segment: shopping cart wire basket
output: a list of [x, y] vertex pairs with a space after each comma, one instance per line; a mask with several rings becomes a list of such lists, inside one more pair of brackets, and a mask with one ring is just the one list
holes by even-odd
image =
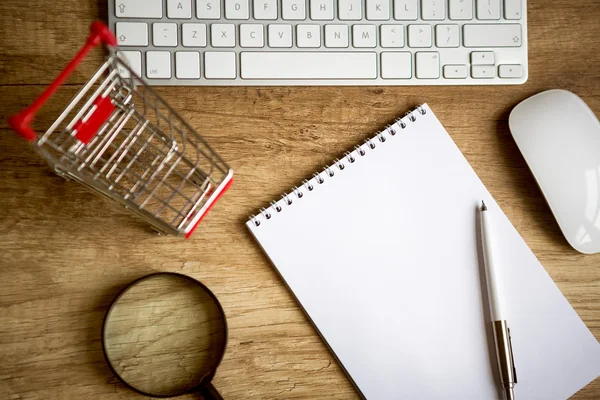
[[[86, 43], [75, 57], [31, 106], [9, 119], [10, 127], [32, 143], [34, 150], [52, 166], [57, 174], [67, 179], [77, 181], [122, 205], [149, 223], [156, 231], [189, 237], [210, 208], [232, 183], [233, 171], [196, 131], [191, 127], [128, 67], [115, 52], [116, 40], [112, 32], [100, 22], [94, 22]], [[31, 127], [36, 115], [84, 59], [91, 49], [101, 44], [106, 45], [109, 51], [106, 61], [83, 86], [49, 127], [39, 130]]]

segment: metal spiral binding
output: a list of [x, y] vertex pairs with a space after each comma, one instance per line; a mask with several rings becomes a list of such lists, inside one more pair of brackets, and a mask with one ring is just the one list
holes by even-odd
[[425, 115], [426, 113], [426, 109], [421, 106], [418, 106], [413, 110], [409, 112], [403, 117], [396, 120], [396, 123], [403, 129], [407, 128], [407, 124], [402, 120], [407, 117], [410, 122], [415, 122], [417, 118], [413, 113], [417, 112], [421, 115]]
[[281, 196], [282, 200], [284, 200], [287, 205], [291, 205], [293, 202], [291, 198], [290, 198], [288, 194], [285, 194]]
[[292, 192], [298, 197], [296, 198], [301, 198], [305, 195], [304, 194], [298, 187], [294, 186], [292, 189]]
[[280, 212], [282, 211], [282, 207], [276, 202], [275, 201], [271, 201], [271, 203], [270, 203], [272, 208], [276, 210], [276, 212]]
[[314, 187], [308, 180], [304, 179], [303, 181], [303, 185], [310, 191], [311, 191], [315, 188]]
[[320, 184], [324, 183], [324, 179], [321, 177], [319, 173], [314, 173], [313, 176], [319, 184]]
[[348, 161], [348, 162], [353, 163], [354, 163], [356, 159], [354, 157], [350, 152], [346, 151], [345, 154], [345, 156]]
[[272, 215], [264, 208], [263, 207], [260, 211], [260, 214], [264, 216], [267, 220], [270, 219]]
[[385, 130], [387, 131], [390, 136], [395, 136], [397, 132], [396, 131], [393, 127], [393, 125], [391, 124], [389, 125], [387, 125]]
[[[373, 137], [364, 141], [363, 145], [356, 145], [352, 151], [346, 151], [343, 156], [348, 163], [355, 163], [357, 160], [354, 154], [356, 153], [360, 156], [365, 156], [366, 152], [365, 147], [372, 150], [376, 148], [375, 138], [381, 143], [386, 142], [387, 136], [392, 137], [398, 133], [394, 125], [396, 124], [402, 129], [407, 129], [407, 123], [403, 120], [407, 119], [411, 122], [415, 122], [417, 119], [416, 113], [423, 115], [427, 113], [426, 109], [420, 106], [398, 119], [394, 124], [387, 125], [384, 130], [378, 133]], [[346, 165], [343, 160], [335, 159], [331, 165], [324, 167], [322, 171], [313, 173], [313, 179], [319, 184], [323, 184], [325, 180], [322, 175], [324, 173], [330, 177], [336, 176], [333, 167], [336, 166], [341, 171], [345, 169]], [[294, 204], [289, 194], [293, 194], [298, 198], [302, 198], [305, 192], [295, 185], [290, 192], [281, 196], [281, 200], [288, 206]], [[309, 191], [313, 191], [315, 188], [313, 184], [310, 180], [304, 179], [301, 185]], [[279, 213], [283, 208], [279, 202], [272, 201], [269, 208], [274, 210]], [[268, 209], [262, 208], [259, 214], [268, 220], [273, 216]], [[257, 227], [261, 225], [261, 221], [257, 218], [256, 214], [249, 218], [250, 222]]]
[[354, 147], [355, 151], [357, 151], [360, 156], [364, 156], [366, 153], [363, 148], [359, 145], [358, 145]]

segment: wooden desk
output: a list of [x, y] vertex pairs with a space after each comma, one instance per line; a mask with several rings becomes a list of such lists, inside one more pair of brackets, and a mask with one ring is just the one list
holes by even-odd
[[[332, 398], [339, 399], [357, 398], [354, 390], [242, 223], [247, 217], [313, 172], [414, 106], [427, 101], [503, 209], [595, 336], [600, 339], [600, 255], [586, 256], [569, 248], [508, 131], [507, 118], [512, 107], [530, 95], [549, 88], [564, 88], [579, 94], [596, 112], [600, 112], [600, 3], [596, 0], [567, 1], [529, 0], [530, 80], [523, 86], [486, 87], [206, 88], [160, 88], [160, 93], [195, 126], [236, 170], [236, 182], [190, 240], [155, 236], [130, 216], [118, 212], [81, 187], [55, 176], [22, 139], [7, 128], [6, 117], [28, 105], [83, 43], [91, 20], [107, 16], [106, 0], [84, 1], [3, 0], [0, 4], [0, 218], [0, 399], [78, 398], [120, 399], [141, 397], [128, 390], [114, 378], [103, 360], [100, 339], [101, 321], [112, 298], [127, 282], [154, 271], [178, 271], [202, 280], [217, 294], [228, 315], [230, 330], [229, 348], [214, 382], [226, 399]], [[600, 378], [574, 396], [577, 400], [600, 398]], [[75, 78], [82, 83], [100, 62], [99, 52]]]

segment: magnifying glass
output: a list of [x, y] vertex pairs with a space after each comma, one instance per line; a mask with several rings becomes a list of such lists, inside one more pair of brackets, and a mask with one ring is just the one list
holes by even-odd
[[227, 340], [227, 326], [224, 311], [212, 292], [200, 282], [190, 277], [175, 273], [156, 273], [138, 279], [125, 288], [113, 302], [104, 320], [102, 339], [105, 358], [115, 374], [125, 385], [144, 395], [158, 397], [171, 397], [198, 390], [207, 400], [223, 400], [216, 389], [212, 386], [211, 381], [224, 354]]

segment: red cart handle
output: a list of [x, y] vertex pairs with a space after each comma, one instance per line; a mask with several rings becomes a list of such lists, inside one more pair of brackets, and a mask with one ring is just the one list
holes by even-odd
[[94, 47], [103, 43], [112, 46], [116, 46], [117, 42], [115, 37], [108, 27], [99, 21], [96, 21], [91, 24], [90, 33], [86, 43], [64, 69], [46, 89], [34, 102], [31, 106], [12, 116], [8, 120], [9, 125], [17, 132], [29, 141], [33, 141], [38, 137], [30, 125], [38, 111], [58, 89], [72, 73]]

